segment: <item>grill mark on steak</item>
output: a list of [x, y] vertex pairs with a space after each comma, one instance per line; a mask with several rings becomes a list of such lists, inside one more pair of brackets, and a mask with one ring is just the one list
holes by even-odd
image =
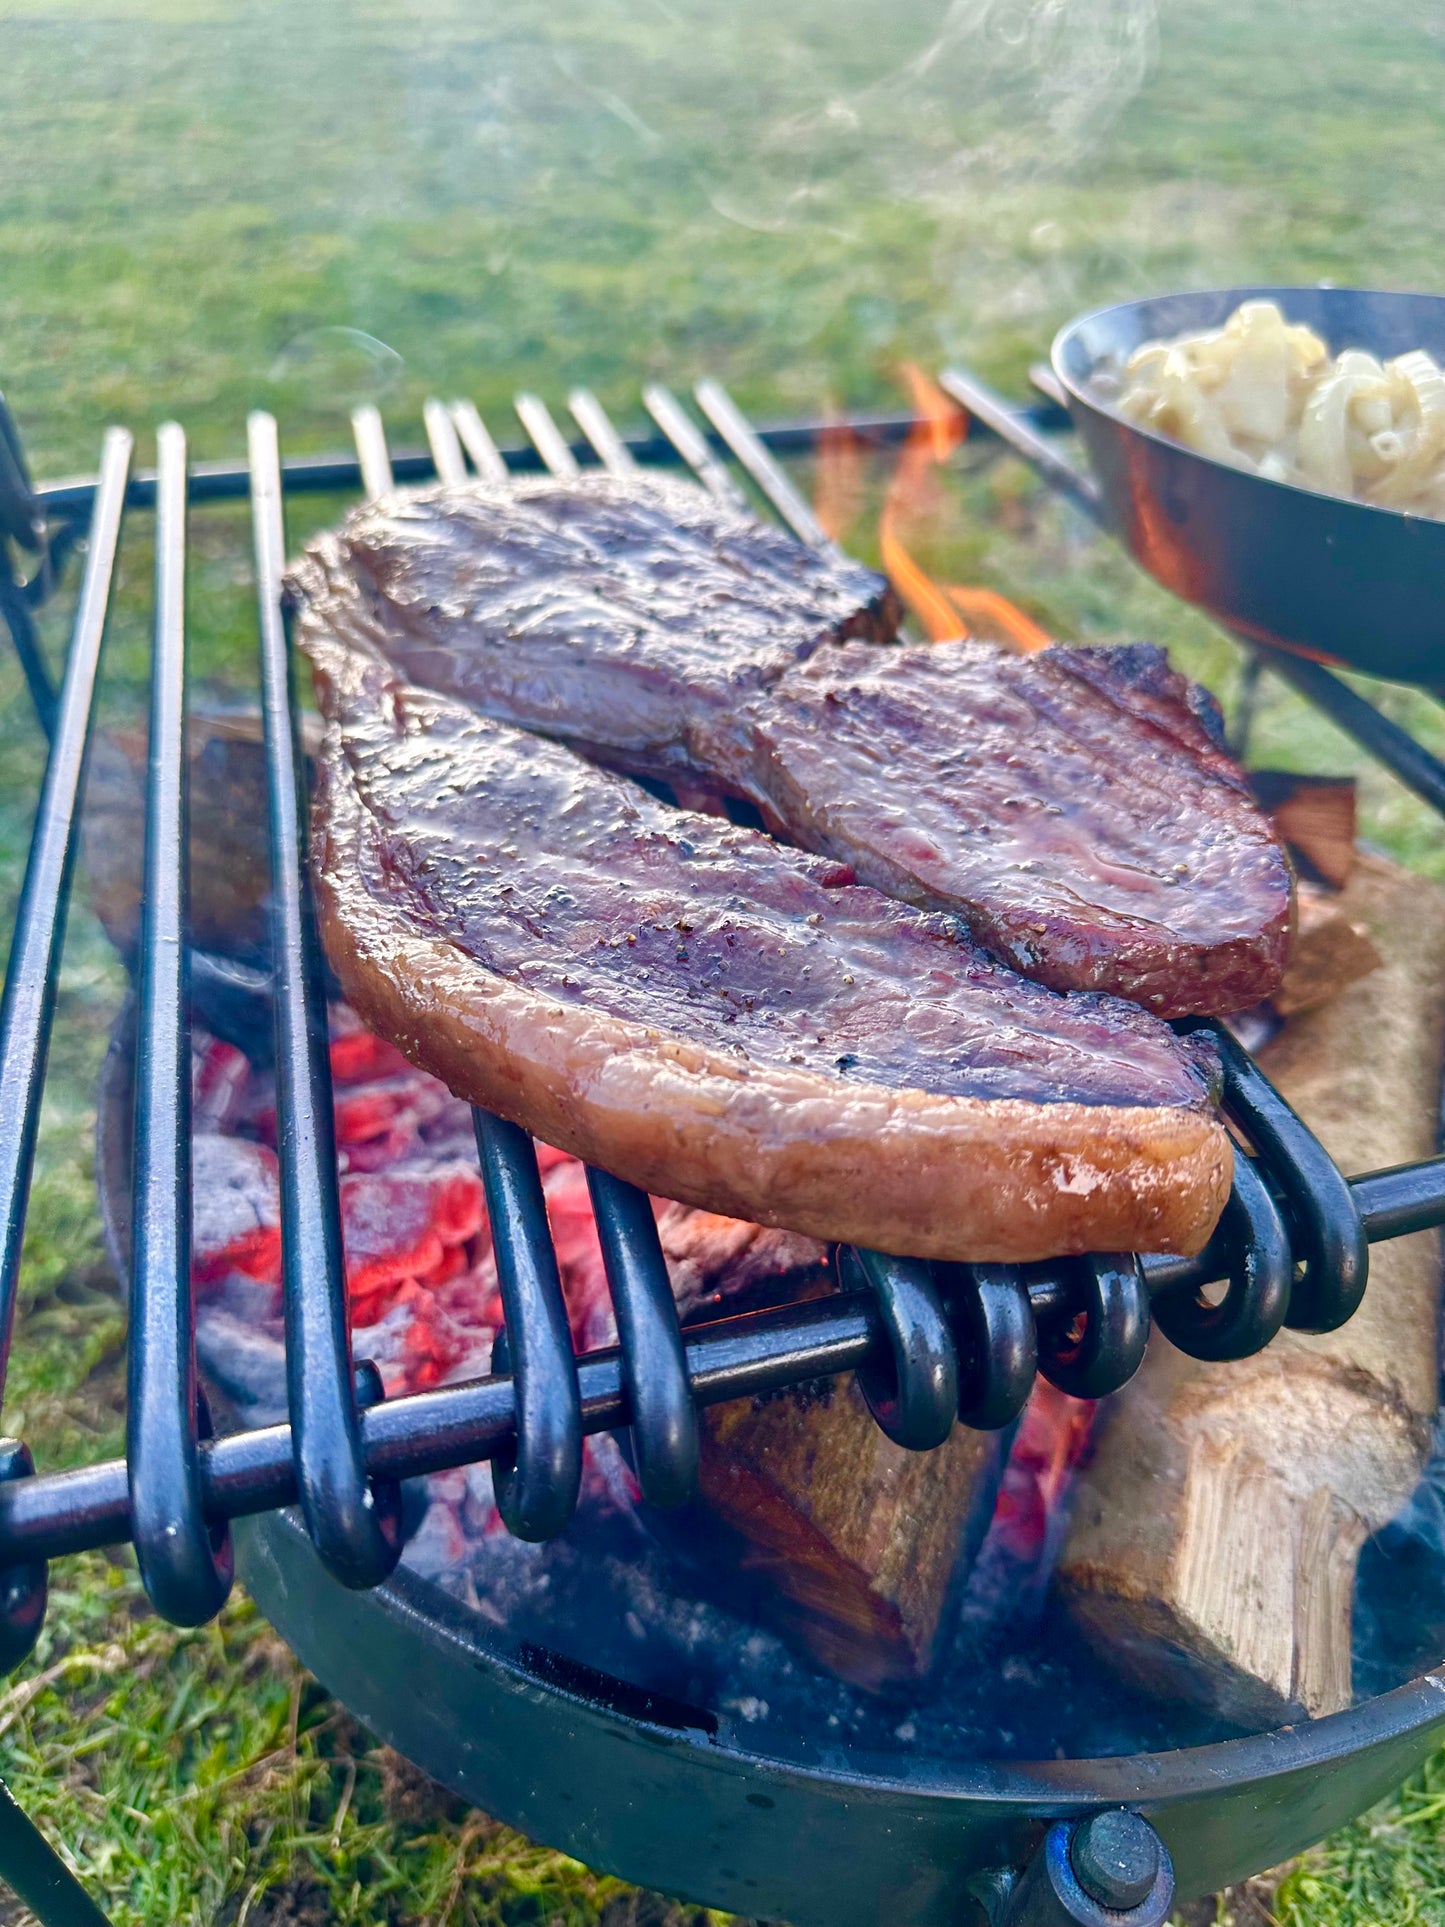
[[352, 512], [341, 529], [311, 543], [295, 579], [324, 619], [364, 625], [409, 682], [461, 698], [497, 719], [557, 735], [636, 772], [661, 776], [689, 769], [688, 737], [704, 714], [725, 709], [830, 641], [855, 636], [884, 641], [895, 634], [900, 606], [884, 578], [835, 554], [816, 554], [780, 530], [714, 499], [692, 483], [659, 475], [640, 482], [592, 475], [397, 492]]
[[1091, 1249], [1199, 1249], [1224, 1204], [1231, 1155], [1212, 1105], [1210, 1060], [1138, 1008], [1096, 995], [1066, 998], [1023, 981], [976, 950], [955, 920], [921, 914], [853, 883], [848, 869], [717, 819], [674, 810], [559, 746], [482, 717], [466, 705], [412, 687], [362, 651], [310, 637], [327, 722], [315, 842], [318, 894], [329, 953], [348, 997], [371, 1025], [460, 1094], [645, 1187], [734, 1216], [917, 1255], [1027, 1258]]
[[979, 943], [1024, 975], [1057, 989], [1106, 990], [1133, 998], [1164, 1016], [1239, 1010], [1262, 1000], [1280, 983], [1293, 925], [1290, 869], [1280, 843], [1221, 744], [1216, 707], [1152, 646], [1051, 649], [1023, 658], [977, 642], [883, 651], [854, 644], [822, 653], [709, 729], [700, 753], [726, 783], [801, 846], [851, 862], [861, 880], [905, 901], [960, 914]]
[[899, 608], [882, 578], [835, 555], [821, 555], [681, 481], [587, 475], [394, 493], [313, 542], [293, 579], [303, 599], [302, 635], [347, 634], [378, 649], [409, 681], [461, 699], [488, 715], [564, 739], [597, 761], [701, 795], [710, 787], [751, 803], [778, 834], [851, 863], [864, 880], [903, 900], [963, 916], [977, 941], [1021, 973], [1056, 989], [1103, 990], [1137, 999], [1162, 1016], [1236, 1011], [1267, 997], [1280, 981], [1292, 924], [1290, 873], [1282, 849], [1223, 748], [1213, 701], [1146, 644], [1115, 650], [1058, 647], [1024, 658], [976, 644], [868, 650], [893, 634]]

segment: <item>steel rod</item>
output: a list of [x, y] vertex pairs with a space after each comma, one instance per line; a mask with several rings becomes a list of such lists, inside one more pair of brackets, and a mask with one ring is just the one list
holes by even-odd
[[393, 472], [382, 418], [376, 406], [368, 403], [358, 406], [352, 413], [351, 420], [363, 490], [368, 498], [374, 499], [386, 493], [393, 485]]
[[514, 402], [515, 410], [529, 436], [544, 467], [552, 474], [559, 477], [570, 477], [578, 474], [580, 466], [576, 452], [565, 438], [544, 401], [534, 393], [524, 392], [517, 395]]
[[707, 435], [686, 412], [674, 394], [664, 384], [652, 383], [643, 390], [644, 404], [675, 451], [692, 470], [699, 481], [717, 498], [739, 508], [746, 508], [746, 496], [717, 456]]
[[197, 1453], [199, 1399], [191, 1276], [191, 1055], [186, 952], [188, 885], [185, 651], [186, 442], [180, 426], [168, 422], [157, 431], [159, 486], [156, 532], [156, 604], [149, 737], [136, 1078], [127, 1423], [133, 1525], [141, 1576], [156, 1608], [178, 1624], [200, 1624], [220, 1609], [231, 1587], [232, 1563], [228, 1540], [213, 1541], [203, 1513]]
[[[353, 453], [287, 456], [282, 465], [286, 494], [345, 492], [362, 484], [361, 462]], [[189, 497], [193, 504], [244, 498], [249, 494], [249, 471], [244, 463], [223, 460], [192, 463]], [[63, 479], [36, 488], [36, 500], [47, 517], [67, 519], [90, 514], [98, 478], [83, 476]], [[865, 411], [847, 416], [842, 424], [867, 445], [886, 449], [904, 441], [917, 420], [911, 413]], [[813, 448], [819, 424], [799, 418], [753, 428], [765, 447], [778, 454], [806, 454]], [[682, 452], [668, 433], [625, 436], [625, 445], [638, 463], [668, 465]], [[391, 460], [394, 482], [403, 484], [435, 478], [435, 462], [429, 449], [394, 449]], [[126, 496], [127, 508], [153, 508], [155, 500], [155, 470], [139, 469], [131, 477]], [[534, 473], [544, 466], [533, 443], [508, 444], [499, 451], [508, 470]], [[725, 439], [713, 430], [697, 430], [708, 447], [725, 455], [729, 451]], [[454, 420], [479, 472], [483, 472], [463, 434], [461, 418], [471, 403], [453, 403]], [[575, 459], [588, 454], [588, 444], [581, 439], [568, 445]]]
[[277, 1101], [288, 1404], [293, 1424], [298, 1489], [309, 1532], [330, 1572], [345, 1584], [365, 1587], [386, 1576], [400, 1551], [399, 1506], [392, 1495], [374, 1497], [367, 1489], [353, 1389], [322, 966], [309, 883], [309, 839], [303, 763], [296, 740], [290, 646], [283, 619], [282, 586], [285, 538], [276, 426], [273, 417], [258, 412], [249, 419], [254, 535], [272, 874], [272, 952], [274, 961]]
[[109, 1927], [108, 1919], [15, 1800], [6, 1785], [0, 1781], [0, 1876], [44, 1927]]
[[752, 426], [721, 383], [709, 378], [698, 382], [694, 390], [697, 403], [752, 480], [799, 539], [817, 550], [831, 547], [830, 541], [807, 503], [777, 463], [764, 440]]
[[606, 470], [615, 476], [628, 477], [636, 474], [638, 465], [598, 399], [590, 390], [579, 386], [570, 392], [568, 403], [570, 412]]
[[509, 473], [508, 465], [475, 405], [468, 399], [451, 403], [451, 414], [459, 437], [478, 475], [487, 482], [505, 482]]
[[91, 523], [88, 550], [53, 740], [47, 761], [17, 913], [0, 1012], [0, 1393], [6, 1373], [32, 1167], [77, 839], [79, 805], [84, 783], [97, 678], [124, 505], [126, 477], [133, 445], [129, 432], [118, 428], [107, 431]]
[[466, 464], [456, 424], [446, 405], [436, 398], [429, 398], [424, 405], [424, 424], [438, 479], [445, 484], [454, 486], [465, 482], [467, 478]]
[[0, 619], [8, 629], [37, 719], [46, 738], [53, 738], [56, 718], [57, 696], [42, 652], [35, 618], [22, 586], [18, 581], [5, 579], [8, 572], [4, 548], [0, 545]]
[[[686, 1328], [683, 1337], [688, 1377], [699, 1406], [756, 1396], [814, 1377], [832, 1376], [887, 1357], [887, 1337], [870, 1293], [856, 1291]], [[501, 1375], [388, 1400], [361, 1413], [358, 1430], [368, 1475], [396, 1480], [477, 1462], [508, 1446], [514, 1438], [514, 1395], [511, 1377]], [[124, 1460], [0, 1484], [0, 1569], [115, 1543], [129, 1537], [131, 1521]], [[199, 1451], [206, 1515], [214, 1522], [274, 1509], [297, 1501], [292, 1427], [283, 1423], [201, 1443]], [[1371, 1243], [1445, 1224], [1445, 1156], [1354, 1178], [1350, 1183]], [[582, 1429], [585, 1435], [629, 1425], [633, 1417], [617, 1349], [589, 1353], [576, 1360]], [[1222, 1280], [1222, 1268], [1196, 1260], [1151, 1257], [1142, 1261], [1148, 1291], [1199, 1289]], [[1029, 1276], [1028, 1299], [1036, 1319], [1056, 1316], [1068, 1306], [1068, 1287], [1061, 1277]]]
[[939, 384], [969, 415], [1031, 464], [1046, 482], [1097, 518], [1102, 501], [1093, 479], [1060, 454], [1040, 431], [1031, 417], [971, 375], [951, 367], [938, 375]]
[[1422, 746], [1411, 735], [1322, 665], [1279, 648], [1263, 646], [1241, 635], [1246, 647], [1256, 650], [1267, 669], [1296, 689], [1437, 812], [1445, 816], [1445, 763]]

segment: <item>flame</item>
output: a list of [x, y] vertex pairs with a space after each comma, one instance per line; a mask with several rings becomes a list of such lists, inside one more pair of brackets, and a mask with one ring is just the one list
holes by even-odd
[[864, 443], [831, 406], [825, 412], [825, 423], [816, 440], [816, 474], [813, 506], [816, 518], [831, 540], [842, 545], [861, 511], [864, 491]]
[[879, 530], [880, 554], [884, 570], [932, 642], [978, 635], [998, 640], [1021, 653], [1031, 653], [1050, 645], [1050, 636], [1008, 598], [990, 589], [937, 583], [912, 556], [900, 531], [942, 507], [938, 471], [968, 433], [968, 416], [962, 408], [913, 363], [905, 363], [902, 372], [910, 391], [917, 417], [888, 486]]

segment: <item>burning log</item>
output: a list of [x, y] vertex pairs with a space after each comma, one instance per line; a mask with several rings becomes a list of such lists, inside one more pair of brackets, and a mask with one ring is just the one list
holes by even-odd
[[[943, 1448], [919, 1455], [895, 1446], [880, 1430], [851, 1377], [712, 1408], [702, 1415], [701, 1508], [676, 1528], [662, 1528], [713, 1588], [733, 1564], [751, 1603], [836, 1674], [870, 1689], [921, 1676], [930, 1669], [953, 1580], [970, 1564], [993, 1515], [1004, 1454], [999, 1437], [958, 1428]], [[808, 1239], [670, 1205], [658, 1225], [683, 1313], [709, 1315], [822, 1294], [832, 1287], [826, 1248]], [[719, 1521], [732, 1536], [732, 1547], [719, 1547]]]
[[[1284, 1332], [1265, 1352], [1243, 1362], [1213, 1366], [1186, 1359], [1156, 1335], [1141, 1373], [1114, 1401], [1096, 1458], [1080, 1480], [1059, 1582], [1076, 1618], [1103, 1657], [1130, 1678], [1246, 1725], [1262, 1726], [1334, 1710], [1349, 1702], [1352, 1598], [1356, 1559], [1366, 1537], [1387, 1522], [1410, 1494], [1425, 1460], [1438, 1396], [1436, 1349], [1441, 1257], [1438, 1233], [1424, 1233], [1374, 1247], [1367, 1299], [1348, 1326], [1323, 1337]], [[1445, 1017], [1445, 892], [1379, 858], [1361, 855], [1340, 904], [1363, 927], [1384, 961], [1328, 1003], [1295, 1018], [1259, 1056], [1266, 1070], [1347, 1173], [1425, 1157], [1434, 1150]]]
[[930, 1453], [911, 1453], [889, 1442], [871, 1416], [852, 1378], [761, 1400], [713, 1408], [704, 1419], [700, 1486], [705, 1504], [742, 1540], [741, 1568], [765, 1588], [770, 1616], [835, 1674], [867, 1688], [923, 1676], [930, 1669], [951, 1584], [978, 1549], [993, 1513], [1002, 1459], [999, 1437], [958, 1428], [944, 1446]]

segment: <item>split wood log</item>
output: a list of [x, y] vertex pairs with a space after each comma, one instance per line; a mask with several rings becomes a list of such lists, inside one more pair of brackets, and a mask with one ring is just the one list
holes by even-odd
[[[868, 1689], [922, 1676], [930, 1669], [951, 1588], [970, 1563], [992, 1518], [1002, 1467], [1001, 1437], [957, 1427], [942, 1448], [919, 1454], [896, 1446], [877, 1427], [854, 1380], [847, 1376], [710, 1408], [701, 1416], [700, 1504], [680, 1524], [658, 1526], [715, 1585], [745, 1593], [747, 1602], [836, 1674]], [[669, 1205], [659, 1217], [659, 1231], [683, 1315], [713, 1317], [787, 1297], [791, 1302], [832, 1289], [826, 1249], [811, 1240]], [[716, 1287], [725, 1274], [727, 1295], [719, 1301]]]
[[[1433, 1231], [1375, 1246], [1364, 1306], [1341, 1331], [1319, 1337], [1286, 1332], [1254, 1359], [1214, 1366], [1187, 1359], [1156, 1333], [1141, 1373], [1113, 1400], [1094, 1462], [1081, 1477], [1059, 1575], [1061, 1592], [1098, 1652], [1133, 1681], [1254, 1728], [1335, 1710], [1349, 1702], [1352, 1589], [1360, 1545], [1398, 1510], [1418, 1480], [1439, 1398], [1437, 1355], [1441, 1252]], [[1266, 1071], [1349, 1175], [1425, 1156], [1434, 1152], [1445, 1025], [1445, 892], [1379, 857], [1361, 854], [1340, 903], [1379, 949], [1383, 963], [1327, 1004], [1294, 1019], [1259, 1056]]]
[[1303, 882], [1297, 888], [1297, 926], [1283, 978], [1271, 1001], [1279, 1016], [1289, 1018], [1328, 1003], [1350, 985], [1380, 966], [1384, 958], [1363, 922], [1351, 915], [1341, 895]]
[[1350, 878], [1356, 850], [1356, 783], [1353, 777], [1323, 777], [1276, 770], [1251, 771], [1250, 787], [1307, 876], [1312, 874], [1334, 889], [1342, 889]]
[[770, 1615], [829, 1669], [864, 1688], [924, 1676], [932, 1665], [945, 1606], [956, 1576], [971, 1562], [992, 1517], [1002, 1465], [1000, 1436], [956, 1427], [947, 1443], [931, 1452], [909, 1452], [886, 1439], [869, 1412], [852, 1377], [755, 1401], [717, 1406], [704, 1415], [700, 1478], [703, 1501], [744, 1541], [743, 1567], [771, 1593]]

